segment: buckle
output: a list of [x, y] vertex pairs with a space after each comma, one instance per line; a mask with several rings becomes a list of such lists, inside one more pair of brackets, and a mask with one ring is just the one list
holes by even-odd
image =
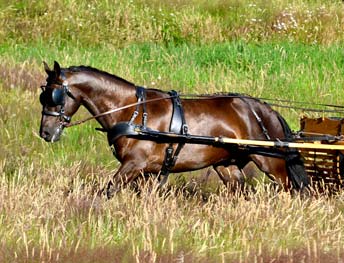
[[131, 120], [130, 118], [129, 124], [132, 124], [136, 117], [137, 117], [138, 113], [138, 112], [139, 111], [135, 110], [132, 115]]
[[187, 133], [188, 135], [188, 125], [187, 124], [183, 124], [182, 127], [182, 133], [186, 135]]
[[147, 122], [148, 114], [149, 113], [145, 112], [142, 114], [143, 118], [143, 126], [146, 127]]

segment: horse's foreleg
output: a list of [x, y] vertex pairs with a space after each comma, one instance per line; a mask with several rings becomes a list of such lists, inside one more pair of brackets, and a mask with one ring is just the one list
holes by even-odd
[[228, 166], [214, 166], [214, 168], [220, 178], [227, 187], [233, 192], [234, 192], [238, 190], [243, 190], [245, 181], [245, 177], [244, 175], [238, 167], [239, 166], [234, 165], [230, 165]]
[[112, 196], [122, 188], [120, 187], [124, 187], [129, 183], [135, 180], [140, 174], [143, 168], [139, 166], [138, 167], [137, 162], [131, 161], [127, 161], [122, 164], [113, 177], [113, 179], [108, 182], [106, 189], [106, 196], [109, 198], [114, 197]]

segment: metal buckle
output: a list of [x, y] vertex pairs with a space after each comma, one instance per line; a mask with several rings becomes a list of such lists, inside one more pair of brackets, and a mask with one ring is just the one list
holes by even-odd
[[136, 109], [133, 113], [133, 114], [129, 122], [129, 124], [132, 124], [136, 117], [137, 117], [138, 113], [138, 112]]
[[148, 114], [149, 113], [145, 112], [143, 114], [143, 126], [146, 127], [147, 122]]
[[183, 124], [182, 126], [182, 130], [183, 134], [186, 134], [184, 135], [188, 134], [188, 125], [187, 124]]

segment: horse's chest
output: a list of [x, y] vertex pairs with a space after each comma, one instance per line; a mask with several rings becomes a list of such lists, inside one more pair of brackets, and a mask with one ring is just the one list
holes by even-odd
[[164, 151], [162, 145], [154, 142], [153, 141], [136, 139], [132, 138], [122, 137], [115, 142], [111, 147], [113, 153], [116, 158], [121, 162], [128, 160], [147, 161], [158, 160], [162, 159], [161, 156], [163, 156]]

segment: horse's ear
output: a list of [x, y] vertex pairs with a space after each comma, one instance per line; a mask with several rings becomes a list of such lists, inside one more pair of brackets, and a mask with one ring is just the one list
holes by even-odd
[[43, 61], [44, 67], [45, 70], [48, 75], [50, 75], [52, 71], [51, 70], [48, 65], [45, 61]]
[[61, 68], [58, 62], [54, 61], [54, 70], [56, 74], [56, 76], [60, 76], [61, 70]]

